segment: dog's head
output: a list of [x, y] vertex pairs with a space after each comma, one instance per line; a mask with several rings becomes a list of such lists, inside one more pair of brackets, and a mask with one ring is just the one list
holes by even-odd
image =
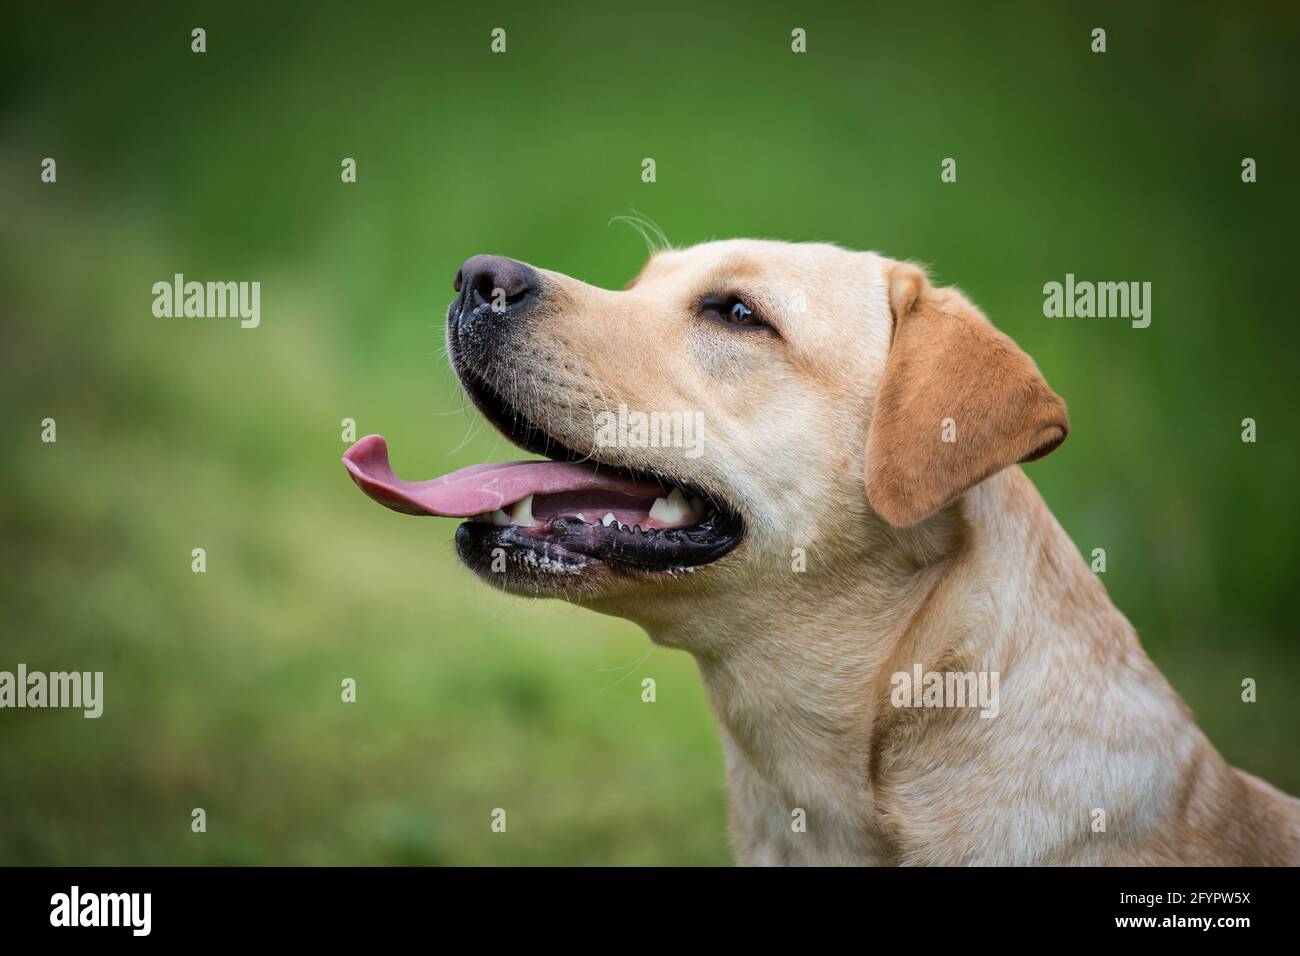
[[457, 375], [476, 406], [509, 440], [549, 461], [473, 468], [420, 484], [402, 482], [389, 470], [382, 438], [364, 438], [345, 458], [356, 482], [383, 504], [413, 513], [468, 517], [455, 536], [459, 556], [486, 580], [514, 592], [582, 598], [626, 614], [636, 601], [694, 594], [702, 588], [741, 586], [761, 569], [791, 571], [803, 557], [810, 567], [858, 558], [875, 535], [909, 533], [988, 475], [1015, 462], [1041, 457], [1063, 441], [1068, 427], [1063, 403], [1047, 386], [1033, 362], [955, 290], [933, 288], [918, 267], [828, 245], [735, 240], [657, 253], [625, 290], [611, 291], [501, 257], [473, 256], [458, 272], [447, 325], [448, 351]]

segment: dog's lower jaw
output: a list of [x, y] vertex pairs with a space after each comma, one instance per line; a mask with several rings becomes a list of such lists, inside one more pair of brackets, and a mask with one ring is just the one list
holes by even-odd
[[540, 553], [532, 549], [506, 547], [482, 534], [480, 528], [468, 523], [458, 527], [455, 539], [457, 555], [461, 562], [487, 584], [512, 594], [577, 600], [606, 589], [612, 575], [611, 569], [598, 561], [581, 556]]

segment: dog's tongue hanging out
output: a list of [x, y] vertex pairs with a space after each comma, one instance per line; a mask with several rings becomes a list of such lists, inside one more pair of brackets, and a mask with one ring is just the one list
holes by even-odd
[[370, 434], [353, 445], [342, 458], [352, 479], [369, 497], [389, 508], [407, 514], [480, 519], [526, 527], [544, 523], [557, 516], [574, 516], [588, 522], [647, 528], [679, 527], [699, 522], [703, 508], [700, 502], [688, 502], [680, 490], [669, 490], [654, 482], [625, 477], [592, 462], [525, 461], [471, 466], [438, 478], [419, 482], [402, 481], [390, 467], [385, 438]]

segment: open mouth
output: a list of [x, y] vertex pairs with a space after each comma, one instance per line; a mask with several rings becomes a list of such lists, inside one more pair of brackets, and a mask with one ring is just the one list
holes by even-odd
[[527, 450], [546, 455], [550, 460], [474, 465], [435, 479], [411, 483], [398, 478], [389, 464], [386, 440], [374, 434], [357, 441], [342, 458], [354, 482], [372, 499], [401, 513], [469, 519], [457, 529], [457, 548], [470, 565], [486, 566], [498, 552], [529, 571], [574, 573], [599, 563], [645, 572], [672, 573], [689, 570], [719, 560], [740, 542], [743, 531], [738, 513], [705, 492], [650, 473], [629, 471], [583, 457], [535, 426], [479, 382], [466, 388], [477, 406], [504, 435]]

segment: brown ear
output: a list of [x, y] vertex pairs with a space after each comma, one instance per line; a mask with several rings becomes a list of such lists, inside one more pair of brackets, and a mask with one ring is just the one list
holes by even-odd
[[866, 492], [872, 507], [891, 524], [903, 528], [917, 523], [978, 482], [1013, 463], [1032, 461], [1049, 453], [1065, 439], [1069, 426], [1064, 402], [1048, 386], [1033, 361], [955, 290], [932, 288], [921, 269], [903, 262], [892, 267], [888, 275], [890, 304], [894, 319], [893, 338], [868, 437], [866, 460]]

